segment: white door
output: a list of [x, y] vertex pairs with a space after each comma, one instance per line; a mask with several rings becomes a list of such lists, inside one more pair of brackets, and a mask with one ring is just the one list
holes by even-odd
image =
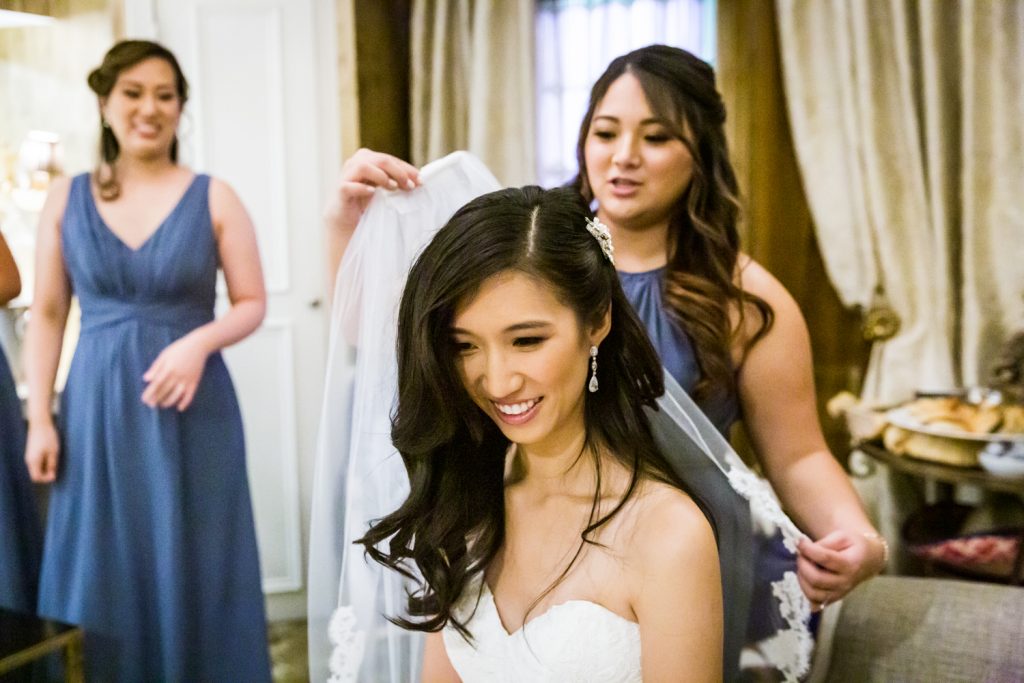
[[[190, 85], [190, 97], [180, 129], [183, 162], [227, 181], [236, 189], [251, 215], [257, 230], [268, 295], [268, 316], [258, 332], [225, 352], [241, 403], [246, 434], [249, 474], [268, 610], [271, 620], [305, 615], [305, 541], [308, 537], [309, 493], [324, 371], [327, 307], [323, 302], [323, 238], [320, 219], [325, 193], [337, 170], [338, 151], [333, 1], [320, 0], [126, 0], [124, 17], [127, 37], [153, 37], [176, 53]], [[226, 294], [221, 286], [218, 309], [226, 308]]]

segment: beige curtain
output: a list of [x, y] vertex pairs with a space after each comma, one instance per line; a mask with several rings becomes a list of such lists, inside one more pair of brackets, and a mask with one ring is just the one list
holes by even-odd
[[1020, 116], [1024, 75], [1024, 0], [948, 0], [777, 0], [780, 42], [788, 108], [801, 171], [829, 275], [845, 304], [869, 307], [879, 302], [879, 289], [903, 321], [898, 335], [874, 348], [863, 395], [888, 402], [907, 398], [913, 390], [982, 382], [992, 349], [1024, 320], [1024, 209], [1024, 125]]
[[519, 185], [536, 182], [534, 143], [534, 4], [532, 0], [416, 0], [413, 5], [411, 35], [411, 116], [413, 164], [421, 165], [458, 149], [468, 150], [478, 156], [504, 185]]
[[977, 0], [960, 5], [963, 106], [963, 139], [962, 216], [963, 318], [962, 323], [963, 379], [966, 384], [983, 384], [988, 377], [988, 362], [997, 351], [998, 344], [1016, 330], [1024, 329], [1024, 0]]

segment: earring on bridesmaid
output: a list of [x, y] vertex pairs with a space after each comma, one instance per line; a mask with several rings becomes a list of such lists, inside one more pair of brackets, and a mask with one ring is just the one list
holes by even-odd
[[596, 345], [592, 345], [590, 350], [591, 366], [591, 377], [588, 386], [589, 392], [594, 393], [598, 391], [599, 387], [597, 376], [597, 362], [598, 348]]

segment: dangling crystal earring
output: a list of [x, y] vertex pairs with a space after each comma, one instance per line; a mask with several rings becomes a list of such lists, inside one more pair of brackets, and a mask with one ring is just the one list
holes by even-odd
[[589, 392], [594, 393], [598, 391], [599, 387], [597, 376], [597, 362], [598, 348], [596, 345], [592, 345], [590, 350], [591, 366], [591, 377], [588, 386]]

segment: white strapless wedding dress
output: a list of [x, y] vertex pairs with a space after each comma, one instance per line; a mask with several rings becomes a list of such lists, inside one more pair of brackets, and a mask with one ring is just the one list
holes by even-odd
[[472, 617], [467, 626], [473, 637], [470, 644], [450, 625], [444, 628], [443, 638], [448, 657], [464, 683], [641, 683], [641, 647], [639, 626], [602, 606], [589, 601], [575, 600], [560, 604], [529, 620], [523, 628], [509, 634], [502, 624], [491, 592], [484, 582], [478, 605], [476, 601], [478, 584], [472, 584], [462, 601], [456, 608], [456, 615], [462, 620]]

